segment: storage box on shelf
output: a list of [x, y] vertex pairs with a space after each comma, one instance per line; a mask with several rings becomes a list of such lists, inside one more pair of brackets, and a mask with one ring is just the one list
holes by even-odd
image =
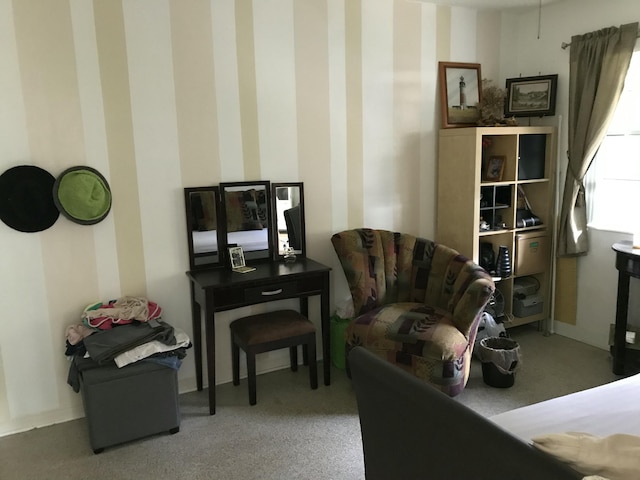
[[[439, 139], [438, 194], [436, 240], [457, 250], [481, 264], [480, 242], [491, 244], [496, 257], [500, 246], [506, 246], [511, 256], [512, 276], [499, 279], [495, 284], [504, 297], [505, 325], [512, 326], [543, 320], [549, 317], [551, 274], [551, 252], [554, 203], [554, 190], [556, 135], [555, 127], [480, 127], [441, 129]], [[540, 287], [536, 293], [541, 302], [525, 301], [526, 305], [536, 304], [535, 308], [522, 308], [522, 298], [514, 312], [514, 281], [523, 276], [534, 278]], [[529, 314], [519, 317], [514, 313]]]

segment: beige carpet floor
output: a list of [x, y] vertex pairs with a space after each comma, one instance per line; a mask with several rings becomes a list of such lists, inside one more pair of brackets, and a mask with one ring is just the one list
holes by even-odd
[[[355, 398], [350, 382], [342, 370], [333, 369], [331, 386], [320, 385], [317, 391], [309, 390], [307, 370], [303, 367], [296, 373], [283, 370], [258, 376], [258, 405], [249, 407], [245, 380], [238, 388], [228, 384], [217, 386], [218, 403], [216, 416], [208, 416], [207, 391], [181, 394], [181, 430], [176, 435], [162, 434], [106, 449], [102, 454], [94, 455], [89, 445], [85, 418], [0, 438], [0, 480], [80, 479], [84, 480], [153, 479], [262, 479], [362, 480], [364, 476], [362, 449]], [[483, 415], [488, 416], [618, 379], [611, 371], [611, 361], [608, 352], [556, 335], [546, 336], [529, 326], [510, 330], [511, 335], [521, 347], [521, 367], [511, 388], [501, 389], [490, 387], [483, 382], [481, 364], [475, 359], [467, 387], [456, 399]]]

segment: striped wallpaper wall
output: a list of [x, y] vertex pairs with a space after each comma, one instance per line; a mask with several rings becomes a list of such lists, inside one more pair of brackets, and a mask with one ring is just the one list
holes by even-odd
[[[308, 255], [334, 267], [333, 279], [336, 302], [348, 294], [328, 238], [347, 227], [366, 226], [401, 230], [430, 237], [434, 234], [436, 133], [439, 123], [437, 112], [437, 60], [476, 61], [475, 36], [478, 20], [474, 11], [399, 0], [0, 0], [0, 172], [20, 164], [36, 164], [56, 176], [70, 166], [86, 164], [98, 169], [110, 181], [114, 207], [105, 221], [93, 226], [79, 226], [62, 217], [48, 230], [34, 234], [20, 233], [0, 223], [0, 305], [2, 309], [0, 345], [0, 435], [81, 416], [81, 399], [66, 385], [67, 363], [64, 354], [64, 332], [87, 304], [124, 295], [145, 295], [162, 305], [167, 320], [190, 333], [187, 271], [188, 265], [182, 189], [232, 180], [305, 181]], [[230, 381], [227, 323], [242, 311], [219, 316], [218, 381]], [[179, 372], [183, 390], [195, 387], [192, 354]], [[260, 368], [284, 366], [288, 357], [275, 355]], [[464, 33], [464, 44], [453, 42]]]

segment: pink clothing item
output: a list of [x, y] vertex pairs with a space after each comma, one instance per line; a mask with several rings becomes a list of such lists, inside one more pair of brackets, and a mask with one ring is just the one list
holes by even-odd
[[82, 317], [85, 324], [91, 327], [103, 330], [111, 329], [115, 325], [123, 325], [132, 323], [134, 321], [146, 322], [155, 319], [161, 318], [162, 310], [156, 303], [149, 301], [143, 297], [123, 297], [116, 300], [112, 300], [106, 304], [99, 303], [90, 305], [83, 312]]
[[66, 338], [70, 345], [76, 345], [85, 338], [90, 335], [95, 331], [82, 324], [75, 324], [67, 327], [66, 332]]

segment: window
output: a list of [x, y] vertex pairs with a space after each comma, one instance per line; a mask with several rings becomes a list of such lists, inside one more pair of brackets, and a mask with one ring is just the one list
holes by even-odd
[[640, 153], [640, 47], [637, 43], [625, 82], [624, 89], [608, 132], [585, 177], [585, 188], [587, 192], [587, 212], [589, 226], [598, 229], [631, 233], [640, 227]]

